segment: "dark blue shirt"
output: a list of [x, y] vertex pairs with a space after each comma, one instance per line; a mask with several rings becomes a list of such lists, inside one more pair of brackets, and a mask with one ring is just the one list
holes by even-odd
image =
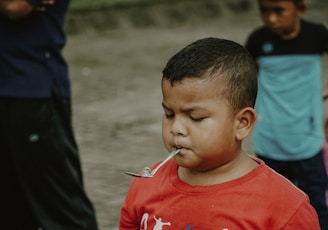
[[[65, 37], [63, 29], [64, 21], [64, 17], [68, 8], [69, 0], [60, 0], [55, 2], [55, 5], [47, 7], [47, 10], [43, 12], [34, 12], [22, 19], [13, 21], [8, 19], [4, 16], [0, 14], [0, 97], [30, 98], [47, 98], [51, 96], [51, 88], [55, 85], [63, 97], [70, 97], [70, 85], [68, 73], [68, 67], [62, 55], [62, 49], [65, 43]], [[36, 6], [40, 4], [43, 0], [29, 0], [30, 3]]]

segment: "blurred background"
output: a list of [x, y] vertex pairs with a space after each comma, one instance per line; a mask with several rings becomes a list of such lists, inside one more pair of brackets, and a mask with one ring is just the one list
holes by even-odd
[[[255, 0], [94, 0], [72, 0], [66, 20], [67, 44], [64, 52], [70, 68], [73, 96], [73, 122], [80, 150], [86, 190], [96, 209], [100, 230], [112, 230], [117, 229], [121, 204], [132, 178], [124, 174], [125, 171], [137, 171], [162, 159], [167, 155], [161, 140], [161, 121], [162, 115], [160, 82], [162, 69], [171, 56], [186, 45], [200, 38], [213, 36], [229, 39], [244, 44], [249, 33], [261, 24]], [[303, 18], [328, 25], [328, 1], [316, 0], [304, 0], [309, 8]], [[327, 54], [323, 60], [323, 85], [328, 86], [328, 59]], [[253, 154], [251, 135], [244, 143], [244, 150]], [[324, 102], [325, 113], [324, 117], [328, 117], [328, 105]]]

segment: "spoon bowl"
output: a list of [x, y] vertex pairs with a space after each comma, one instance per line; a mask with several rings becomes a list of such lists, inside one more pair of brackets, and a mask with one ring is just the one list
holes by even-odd
[[126, 172], [125, 172], [126, 174], [131, 176], [145, 178], [149, 178], [153, 177], [158, 170], [169, 160], [174, 157], [177, 153], [179, 153], [181, 149], [177, 149], [177, 148], [171, 152], [157, 167], [152, 170], [148, 167], [144, 167], [141, 171], [140, 173]]

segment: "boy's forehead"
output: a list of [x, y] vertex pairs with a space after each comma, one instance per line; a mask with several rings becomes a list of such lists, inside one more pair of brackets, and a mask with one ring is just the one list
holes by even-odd
[[184, 77], [183, 79], [179, 80], [171, 81], [167, 79], [163, 78], [161, 83], [162, 87], [165, 85], [168, 87], [172, 88], [178, 85], [184, 85], [185, 87], [187, 84], [189, 89], [202, 89], [214, 86], [215, 90], [215, 91], [219, 91], [223, 88], [221, 87], [226, 87], [226, 81], [228, 81], [224, 78], [216, 77], [212, 76], [207, 73], [199, 77]]
[[220, 71], [222, 70], [212, 71], [212, 68], [210, 68], [205, 71], [202, 74], [193, 76], [186, 75], [182, 77], [179, 79], [171, 79], [163, 77], [162, 80], [162, 84], [164, 80], [165, 81], [169, 81], [171, 85], [184, 83], [196, 85], [198, 84], [202, 84], [206, 82], [210, 82], [210, 84], [212, 84], [220, 86], [226, 86], [228, 79], [228, 74], [229, 73], [225, 72]]

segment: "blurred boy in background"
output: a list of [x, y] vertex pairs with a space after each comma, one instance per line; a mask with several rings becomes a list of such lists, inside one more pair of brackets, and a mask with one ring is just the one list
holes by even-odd
[[259, 90], [255, 108], [258, 116], [254, 132], [254, 146], [257, 156], [278, 172], [287, 177], [309, 195], [311, 203], [315, 207], [320, 219], [321, 229], [328, 229], [328, 212], [325, 194], [327, 186], [327, 175], [325, 170], [323, 145], [325, 141], [323, 129], [323, 109], [321, 67], [321, 54], [328, 52], [328, 30], [322, 25], [300, 19], [307, 8], [302, 0], [257, 0], [259, 8], [264, 25], [252, 32], [248, 38], [246, 46], [258, 64], [259, 76]]

